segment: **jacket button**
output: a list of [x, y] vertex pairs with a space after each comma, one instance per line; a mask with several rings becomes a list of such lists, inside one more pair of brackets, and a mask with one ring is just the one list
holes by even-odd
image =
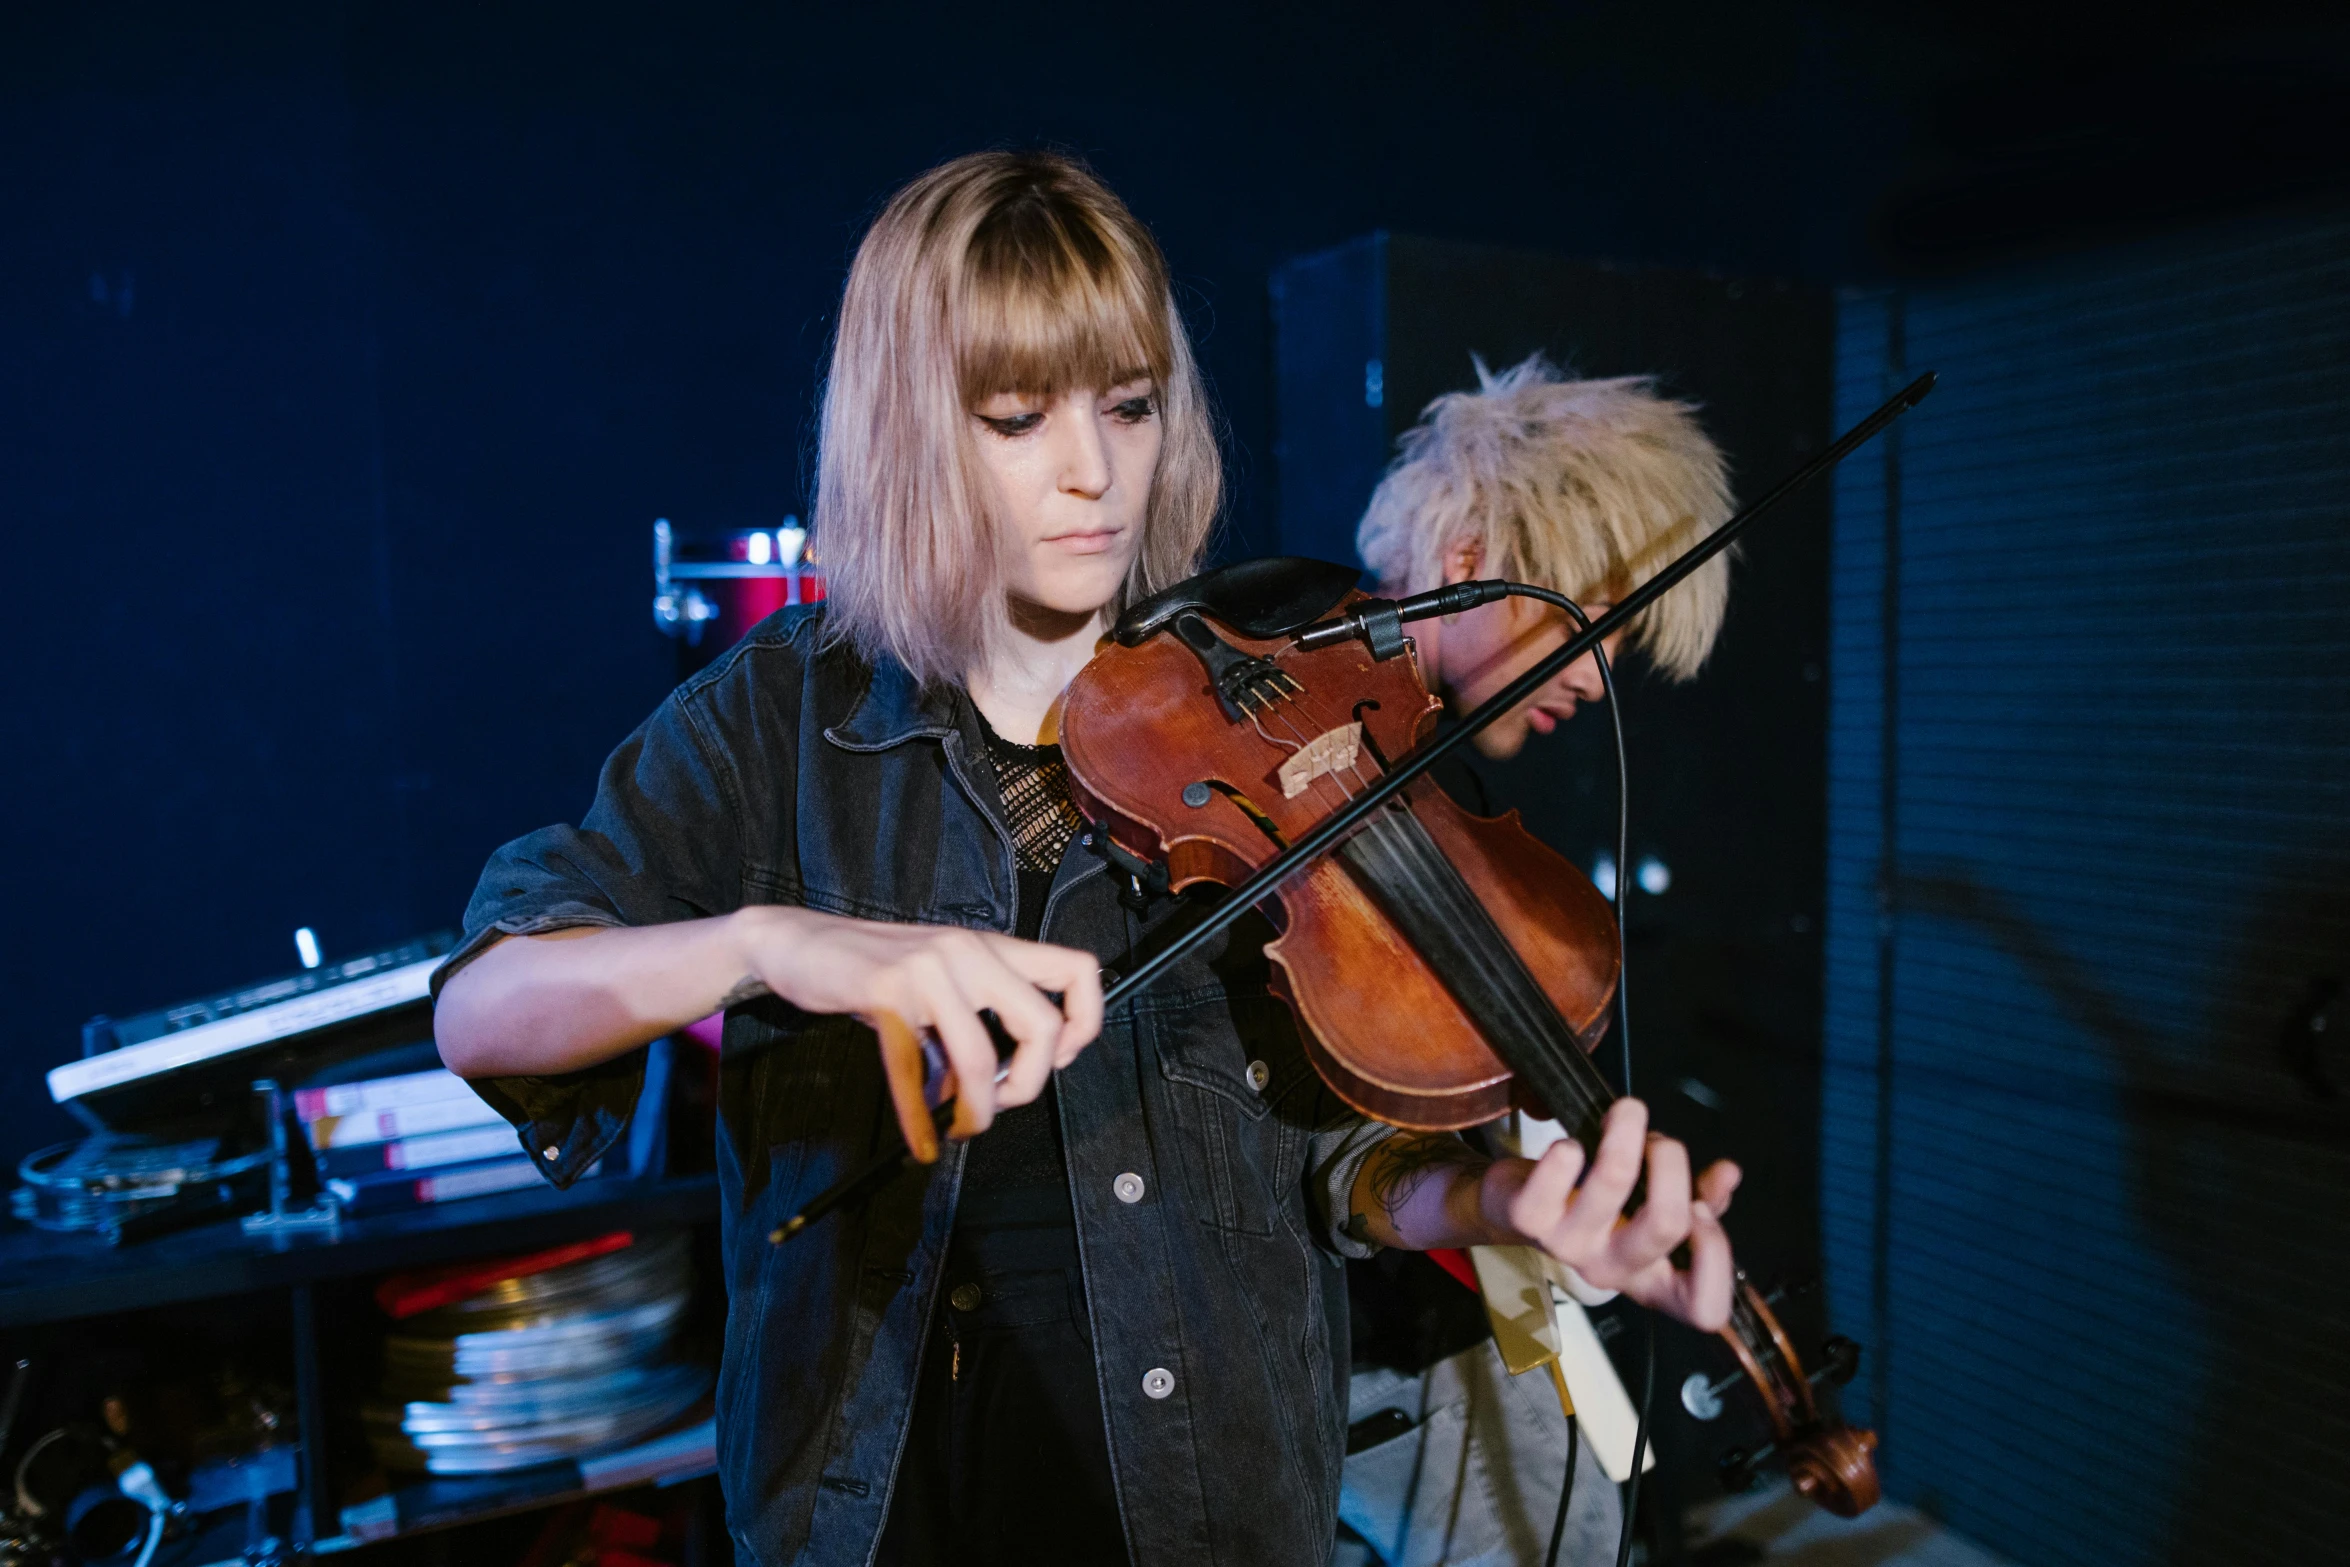
[[1271, 1072], [1267, 1064], [1261, 1060], [1251, 1060], [1246, 1067], [1246, 1078], [1254, 1091], [1262, 1093], [1270, 1082]]
[[1175, 1378], [1166, 1368], [1154, 1368], [1146, 1372], [1142, 1380], [1143, 1391], [1152, 1399], [1165, 1399], [1173, 1392]]
[[1113, 1192], [1120, 1201], [1127, 1204], [1139, 1202], [1146, 1189], [1144, 1180], [1136, 1173], [1128, 1172], [1118, 1175], [1113, 1182]]
[[560, 1156], [560, 1148], [556, 1145], [549, 1145], [541, 1150], [542, 1159], [550, 1163], [558, 1160]]
[[949, 1303], [955, 1310], [966, 1312], [974, 1311], [982, 1302], [983, 1292], [977, 1284], [968, 1282], [955, 1287], [949, 1297]]

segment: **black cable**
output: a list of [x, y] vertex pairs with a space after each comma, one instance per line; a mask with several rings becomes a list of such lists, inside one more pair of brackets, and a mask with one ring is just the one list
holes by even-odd
[[[1627, 956], [1625, 942], [1625, 913], [1630, 873], [1628, 850], [1629, 795], [1627, 750], [1624, 738], [1621, 706], [1613, 681], [1611, 664], [1603, 642], [1590, 650], [1600, 672], [1611, 718], [1618, 775], [1618, 825], [1615, 874], [1611, 900], [1615, 911], [1619, 966], [1616, 1002], [1623, 1091], [1629, 1097], [1632, 1085], [1629, 1033]], [[1647, 1324], [1647, 1359], [1633, 1455], [1615, 1566], [1627, 1567], [1632, 1542], [1641, 1466], [1654, 1387], [1655, 1329], [1652, 1319]], [[1555, 1566], [1575, 1477], [1579, 1425], [1571, 1416], [1569, 1456], [1548, 1558], [1549, 1567]], [[1581, 630], [1588, 631], [1591, 623], [1579, 606], [1563, 595], [1527, 584], [1509, 583], [1507, 593], [1551, 604], [1570, 616]]]
[[1545, 1567], [1556, 1567], [1570, 1508], [1579, 1456], [1579, 1425], [1571, 1414], [1567, 1421], [1569, 1432], [1565, 1482], [1562, 1488], [1545, 1559]]
[[[1628, 859], [1628, 765], [1620, 705], [1613, 681], [1611, 663], [1603, 643], [1590, 650], [1601, 675], [1611, 720], [1618, 777], [1618, 827], [1611, 901], [1616, 915], [1619, 968], [1616, 1002], [1623, 1093], [1628, 1097], [1632, 1091], [1625, 940], [1624, 936], [1627, 887], [1630, 870]], [[1580, 606], [1564, 595], [1528, 584], [1507, 582], [1507, 594], [1535, 599], [1563, 610], [1583, 632], [1592, 624]]]
[[1623, 1521], [1614, 1567], [1628, 1567], [1631, 1549], [1655, 1378], [1656, 1352], [1656, 1331], [1653, 1316], [1645, 1316], [1646, 1330], [1645, 1371], [1629, 1479], [1624, 1498]]

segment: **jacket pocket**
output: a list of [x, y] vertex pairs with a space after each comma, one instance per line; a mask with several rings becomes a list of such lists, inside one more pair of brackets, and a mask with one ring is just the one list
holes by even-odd
[[1274, 1234], [1280, 1194], [1298, 1185], [1304, 1134], [1277, 1115], [1276, 1106], [1307, 1068], [1282, 1004], [1271, 997], [1217, 994], [1159, 1012], [1155, 1020], [1157, 1055], [1179, 1141], [1175, 1153], [1193, 1209], [1204, 1224], [1242, 1234], [1265, 1237]]

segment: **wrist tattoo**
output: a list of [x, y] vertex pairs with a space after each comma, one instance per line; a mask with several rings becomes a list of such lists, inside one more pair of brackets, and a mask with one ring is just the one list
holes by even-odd
[[1458, 1137], [1448, 1134], [1406, 1134], [1387, 1141], [1371, 1159], [1370, 1194], [1392, 1220], [1425, 1182], [1440, 1171], [1483, 1167], [1491, 1161]]
[[737, 982], [720, 1001], [718, 1009], [722, 1011], [752, 1000], [771, 995], [772, 991], [766, 983], [754, 976], [746, 976]]

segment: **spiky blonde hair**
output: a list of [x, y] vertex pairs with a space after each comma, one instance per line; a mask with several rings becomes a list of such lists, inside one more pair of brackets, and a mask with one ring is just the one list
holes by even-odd
[[[1696, 422], [1694, 405], [1657, 396], [1649, 377], [1573, 380], [1538, 354], [1496, 376], [1477, 360], [1478, 389], [1440, 395], [1399, 442], [1399, 455], [1377, 488], [1359, 526], [1356, 544], [1366, 564], [1392, 592], [1435, 587], [1462, 544], [1476, 545], [1482, 558], [1476, 574], [1526, 581], [1577, 598], [1617, 601], [1729, 517], [1732, 505], [1724, 457]], [[1662, 673], [1685, 680], [1701, 668], [1721, 628], [1729, 587], [1729, 560], [1718, 555], [1650, 607], [1635, 623], [1632, 640]]]

